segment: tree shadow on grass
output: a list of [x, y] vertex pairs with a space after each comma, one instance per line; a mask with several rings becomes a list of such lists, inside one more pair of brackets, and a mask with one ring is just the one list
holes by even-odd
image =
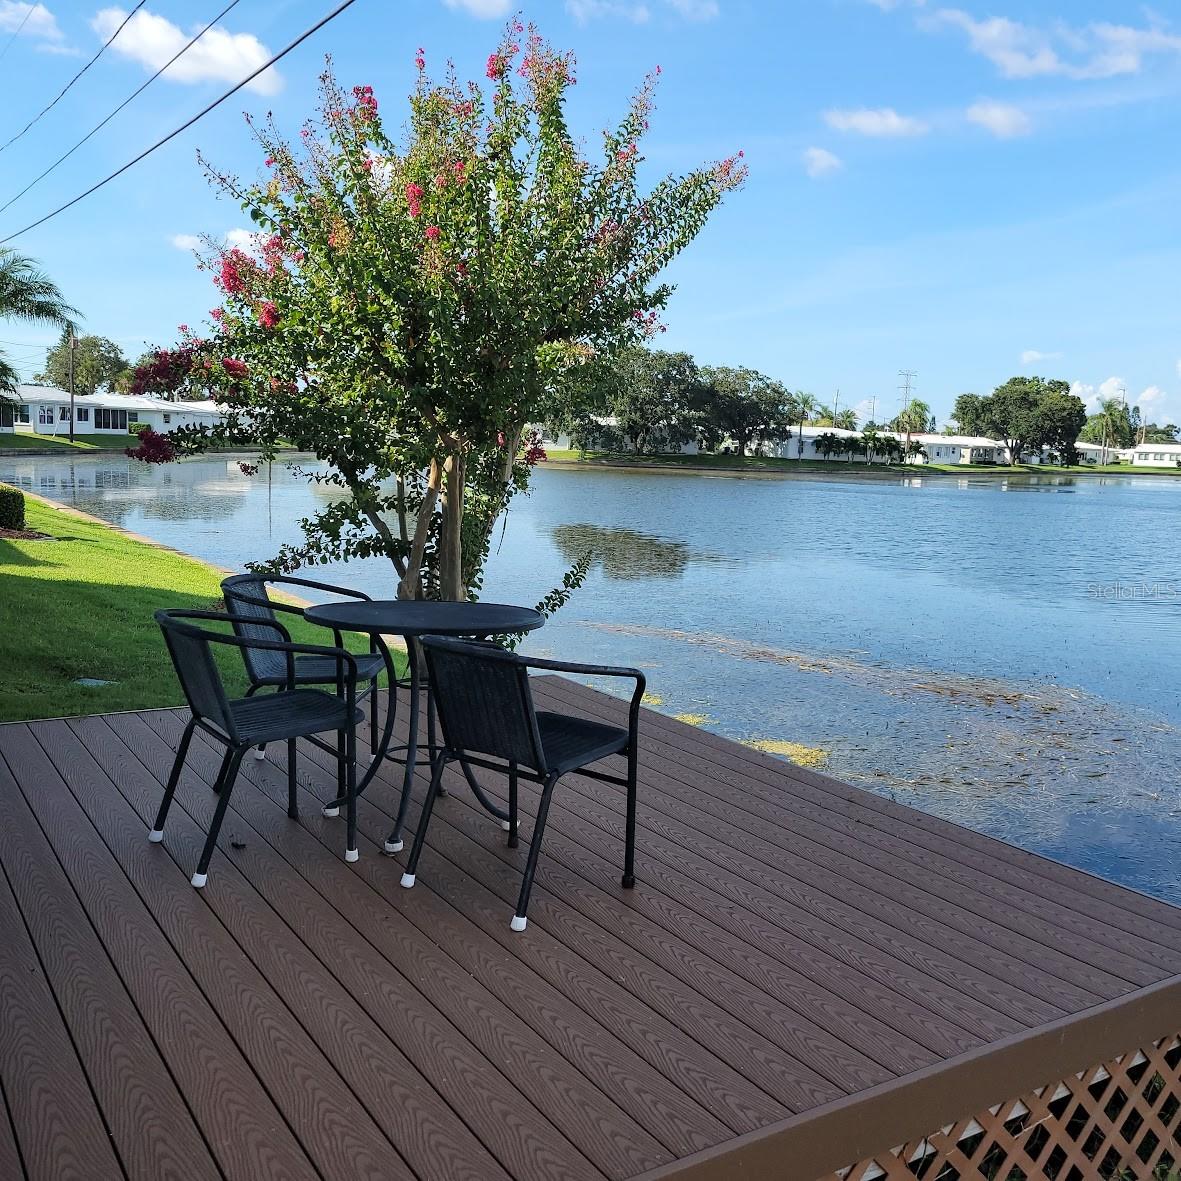
[[[59, 564], [48, 559], [44, 559], [19, 547], [9, 540], [0, 538], [0, 569], [6, 566], [51, 566]], [[39, 547], [44, 546], [48, 554], [50, 547], [59, 539], [53, 538], [48, 538], [43, 541], [26, 543]]]

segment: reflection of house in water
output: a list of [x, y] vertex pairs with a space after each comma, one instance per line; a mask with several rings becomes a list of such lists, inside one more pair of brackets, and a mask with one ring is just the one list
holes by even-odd
[[551, 538], [566, 560], [572, 564], [588, 553], [609, 579], [635, 579], [653, 577], [679, 577], [691, 561], [698, 558], [684, 542], [661, 538], [625, 528], [613, 528], [584, 523], [555, 525], [550, 531]]

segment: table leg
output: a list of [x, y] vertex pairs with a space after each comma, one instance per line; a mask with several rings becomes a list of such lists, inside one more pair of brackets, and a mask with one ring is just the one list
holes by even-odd
[[[429, 683], [426, 687], [427, 699], [427, 715], [428, 743], [430, 762], [433, 767], [438, 752], [436, 733], [436, 711], [434, 699]], [[448, 793], [440, 778], [436, 790], [436, 797], [446, 796]]]
[[383, 846], [384, 852], [391, 854], [401, 851], [404, 843], [402, 833], [411, 795], [417, 752], [419, 716], [420, 678], [420, 665], [421, 653], [418, 643], [408, 636], [406, 641], [410, 678], [410, 696], [404, 782], [395, 826]]

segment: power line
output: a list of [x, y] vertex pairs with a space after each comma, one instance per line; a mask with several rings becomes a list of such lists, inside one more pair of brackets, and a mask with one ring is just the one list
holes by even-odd
[[0, 240], [2, 245], [49, 221], [96, 192], [121, 175], [192, 126], [255, 78], [280, 60], [350, 7], [357, 0], [343, 0], [334, 9], [271, 58], [184, 123], [124, 165], [79, 195], [37, 220]]
[[137, 97], [185, 53], [219, 21], [223, 19], [241, 0], [232, 0], [227, 6], [181, 48], [172, 58], [85, 135], [13, 197], [0, 207], [0, 214], [5, 211], [52, 172]]
[[27, 8], [24, 16], [5, 44], [3, 50], [0, 50], [0, 60], [4, 57], [15, 40], [21, 32], [36, 8], [36, 4], [29, 4]]
[[116, 38], [131, 19], [145, 4], [147, 0], [140, 0], [126, 16], [112, 35], [99, 49], [94, 55], [70, 80], [48, 105], [44, 108], [14, 136], [0, 147], [1, 153], [27, 133], [44, 115], [48, 113], [98, 59]]

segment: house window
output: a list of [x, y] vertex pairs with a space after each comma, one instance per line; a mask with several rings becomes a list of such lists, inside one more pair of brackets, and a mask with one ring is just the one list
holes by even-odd
[[163, 424], [170, 424], [172, 415], [169, 413], [163, 413]]
[[14, 407], [14, 419], [16, 423], [30, 424], [30, 408], [24, 404]]
[[53, 425], [54, 421], [54, 411], [52, 406], [43, 405], [39, 408], [38, 419], [38, 425]]
[[127, 417], [127, 421], [130, 423], [138, 423], [139, 419], [138, 412], [128, 412]]
[[89, 407], [79, 407], [76, 411], [76, 420], [79, 422], [89, 422]]
[[59, 409], [58, 422], [68, 422], [70, 418], [69, 406], [60, 406]]
[[102, 408], [95, 408], [95, 425], [97, 429], [115, 431], [126, 430], [128, 418], [126, 410], [118, 410]]

